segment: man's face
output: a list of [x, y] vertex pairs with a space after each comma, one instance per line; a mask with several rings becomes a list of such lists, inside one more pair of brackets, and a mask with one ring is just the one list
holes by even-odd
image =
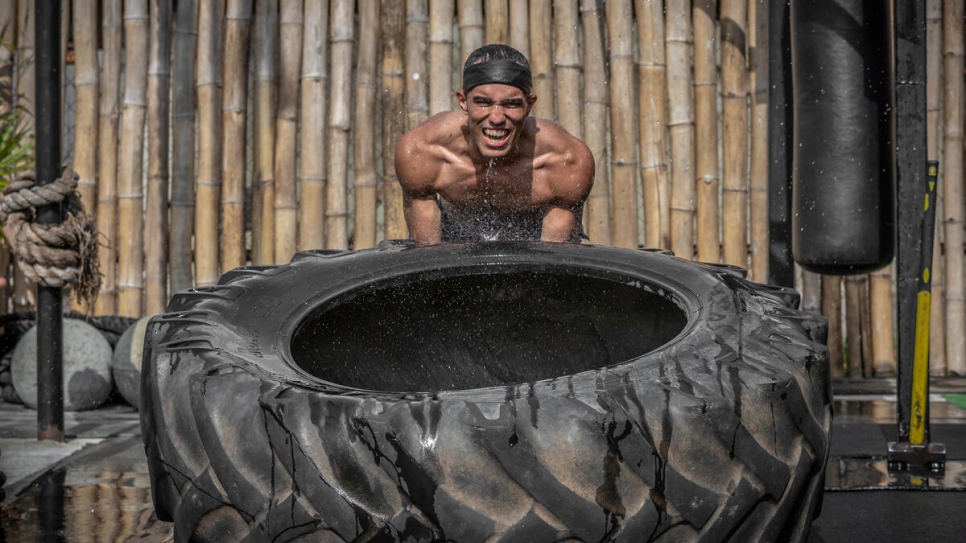
[[468, 125], [471, 142], [485, 158], [502, 158], [512, 153], [516, 142], [522, 132], [525, 121], [536, 99], [534, 95], [526, 96], [521, 89], [510, 85], [494, 83], [476, 86], [468, 93], [458, 92], [457, 96], [461, 107], [468, 117]]

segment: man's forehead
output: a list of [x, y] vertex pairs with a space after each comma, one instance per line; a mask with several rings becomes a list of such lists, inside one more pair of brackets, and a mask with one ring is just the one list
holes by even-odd
[[525, 100], [527, 97], [522, 90], [514, 86], [500, 83], [489, 83], [474, 87], [467, 94], [467, 98], [478, 97], [488, 98], [497, 101], [516, 99]]

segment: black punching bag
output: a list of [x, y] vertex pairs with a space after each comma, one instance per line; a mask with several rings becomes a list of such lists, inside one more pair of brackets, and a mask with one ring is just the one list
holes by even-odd
[[893, 40], [894, 33], [891, 2], [870, 2], [866, 0], [790, 0], [790, 19], [794, 124], [793, 129], [793, 161], [792, 248], [795, 261], [809, 271], [831, 274], [863, 273], [883, 267], [892, 260], [895, 244], [895, 151]]

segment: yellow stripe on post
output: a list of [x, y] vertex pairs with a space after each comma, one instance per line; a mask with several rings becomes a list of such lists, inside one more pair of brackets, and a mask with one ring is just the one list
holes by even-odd
[[928, 376], [931, 293], [928, 289], [930, 277], [929, 268], [925, 268], [923, 275], [924, 288], [928, 290], [922, 290], [918, 293], [912, 390], [912, 400], [909, 441], [912, 445], [923, 445], [925, 438]]

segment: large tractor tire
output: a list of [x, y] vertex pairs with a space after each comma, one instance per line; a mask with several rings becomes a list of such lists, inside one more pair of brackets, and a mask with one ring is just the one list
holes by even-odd
[[303, 252], [288, 265], [241, 268], [225, 274], [218, 285], [175, 294], [165, 314], [152, 318], [146, 335], [140, 411], [157, 516], [174, 524], [175, 541], [412, 541], [417, 542], [804, 541], [821, 500], [829, 443], [831, 407], [825, 319], [798, 310], [795, 291], [750, 283], [739, 268], [694, 264], [666, 254], [586, 245], [527, 243], [424, 246], [389, 244], [373, 250]]

